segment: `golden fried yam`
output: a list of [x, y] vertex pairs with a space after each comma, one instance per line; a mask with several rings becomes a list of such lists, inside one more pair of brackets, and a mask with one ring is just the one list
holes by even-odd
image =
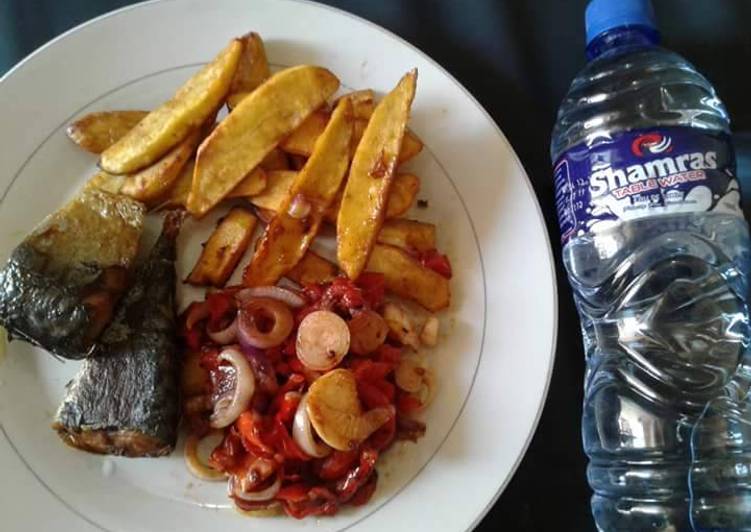
[[244, 272], [243, 283], [248, 286], [273, 285], [301, 259], [317, 234], [325, 212], [339, 189], [349, 165], [350, 145], [353, 124], [352, 103], [347, 97], [339, 102], [325, 130], [316, 141], [312, 155], [303, 168], [296, 176], [280, 208], [267, 227], [257, 247], [252, 260]]
[[235, 206], [219, 223], [204, 246], [203, 250], [195, 266], [185, 282], [195, 285], [209, 285], [222, 288], [229, 278], [248, 247], [257, 222], [256, 217], [248, 210]]
[[319, 110], [309, 116], [286, 138], [281, 142], [280, 146], [285, 152], [296, 155], [309, 156], [312, 154], [315, 143], [318, 138], [323, 132], [330, 118], [330, 113], [325, 111]]
[[413, 69], [403, 77], [397, 85], [376, 107], [355, 153], [337, 217], [337, 254], [339, 266], [352, 279], [356, 279], [366, 266], [369, 255], [385, 216], [388, 198], [416, 87], [417, 72]]
[[204, 123], [219, 107], [225, 98], [236, 69], [243, 46], [239, 40], [234, 40], [216, 56], [214, 60], [203, 68], [186, 82], [171, 99], [148, 114], [122, 138], [103, 152], [100, 159], [101, 168], [113, 174], [126, 174], [135, 172], [153, 163]]
[[367, 271], [379, 273], [384, 275], [387, 290], [401, 297], [413, 300], [432, 312], [448, 307], [450, 303], [450, 295], [449, 280], [432, 270], [427, 268], [403, 250], [389, 245], [378, 244], [374, 246], [367, 265]]
[[318, 284], [331, 282], [337, 275], [338, 269], [336, 265], [310, 250], [308, 250], [303, 257], [286, 275], [286, 277], [302, 286], [313, 284]]
[[129, 110], [131, 111], [107, 111], [90, 113], [70, 124], [66, 131], [67, 136], [81, 148], [92, 153], [99, 154], [118, 141], [134, 127], [147, 115], [148, 111]]
[[226, 197], [227, 198], [249, 197], [257, 195], [265, 190], [267, 182], [267, 175], [263, 168], [259, 166], [250, 172]]
[[246, 96], [258, 87], [271, 75], [263, 42], [259, 34], [251, 32], [242, 37], [243, 50], [230, 86], [227, 102], [228, 107], [232, 109]]
[[160, 201], [171, 188], [180, 175], [182, 169], [194, 153], [202, 132], [200, 128], [189, 134], [186, 138], [168, 152], [158, 161], [134, 174], [126, 176], [119, 192], [151, 206]]
[[240, 102], [199, 147], [192, 187], [188, 202], [188, 209], [193, 215], [201, 216], [220, 201], [254, 168], [276, 147], [279, 142], [297, 127], [316, 109], [320, 107], [338, 88], [340, 82], [328, 69], [312, 66], [298, 66], [281, 71], [273, 76]]
[[386, 244], [400, 248], [410, 252], [421, 252], [436, 249], [436, 225], [409, 219], [401, 219], [400, 218], [385, 221], [378, 235], [377, 241], [382, 244]]

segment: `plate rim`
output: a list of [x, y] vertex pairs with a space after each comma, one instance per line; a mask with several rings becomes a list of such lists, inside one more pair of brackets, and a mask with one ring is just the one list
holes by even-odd
[[[508, 474], [484, 507], [475, 517], [466, 530], [472, 530], [481, 522], [498, 500], [516, 474], [521, 463], [528, 451], [539, 425], [549, 392], [556, 357], [559, 323], [559, 298], [557, 282], [557, 269], [550, 236], [540, 202], [527, 172], [516, 151], [497, 122], [471, 92], [452, 74], [425, 51], [393, 32], [376, 23], [344, 9], [312, 0], [283, 0], [289, 3], [305, 4], [334, 13], [364, 24], [416, 53], [440, 72], [464, 94], [489, 122], [512, 156], [513, 164], [521, 175], [533, 202], [536, 217], [543, 231], [545, 245], [547, 252], [553, 311], [552, 316], [553, 327], [550, 339], [550, 351], [547, 355], [547, 370], [541, 396], [538, 402], [535, 416], [520, 452], [510, 469]], [[15, 74], [36, 56], [66, 37], [100, 21], [133, 10], [155, 4], [176, 2], [180, 0], [145, 0], [109, 11], [90, 19], [84, 21], [46, 42], [25, 56], [0, 77], [0, 85]], [[37, 481], [46, 486], [44, 482], [16, 451], [16, 454]], [[56, 497], [69, 511], [88, 522], [88, 520], [63, 500]], [[9, 191], [16, 179], [12, 179], [5, 192]], [[463, 407], [456, 420], [457, 423], [465, 411]], [[13, 447], [11, 439], [5, 438]], [[471, 396], [471, 388], [466, 400]], [[484, 337], [480, 350], [484, 345]]]

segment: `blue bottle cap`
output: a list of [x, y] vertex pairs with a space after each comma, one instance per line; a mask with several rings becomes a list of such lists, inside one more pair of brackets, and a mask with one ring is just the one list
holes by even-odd
[[656, 30], [656, 20], [653, 7], [650, 0], [591, 0], [586, 9], [585, 21], [587, 44], [591, 43], [598, 35], [615, 28], [627, 26], [641, 26]]

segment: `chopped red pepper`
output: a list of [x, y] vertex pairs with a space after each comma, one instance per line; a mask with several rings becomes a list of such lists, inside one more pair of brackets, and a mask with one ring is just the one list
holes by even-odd
[[324, 480], [337, 480], [344, 476], [351, 468], [355, 464], [358, 459], [359, 454], [356, 449], [351, 451], [334, 451], [326, 458], [319, 462], [318, 476]]
[[346, 502], [351, 499], [360, 488], [366, 483], [374, 469], [375, 464], [378, 457], [378, 452], [372, 449], [364, 448], [360, 454], [360, 460], [358, 466], [349, 471], [345, 477], [339, 480], [336, 484], [336, 491], [340, 502]]
[[280, 347], [270, 348], [265, 350], [266, 357], [271, 363], [275, 364], [279, 362], [282, 358], [282, 351]]
[[277, 393], [277, 397], [284, 394], [289, 391], [299, 391], [300, 387], [305, 383], [305, 378], [303, 374], [297, 373], [291, 373], [285, 383], [281, 385]]
[[364, 381], [358, 381], [357, 383], [358, 395], [367, 408], [370, 409], [388, 405], [391, 404], [388, 397], [376, 386], [370, 382]]
[[388, 381], [383, 379], [381, 380], [377, 380], [372, 383], [375, 386], [386, 396], [390, 404], [394, 402], [396, 391], [395, 385]]
[[377, 486], [378, 474], [376, 470], [374, 470], [366, 482], [355, 494], [350, 500], [349, 503], [354, 506], [361, 506], [367, 503], [371, 498]]
[[279, 454], [285, 459], [305, 461], [312, 459], [299, 448], [290, 435], [285, 425], [279, 420], [266, 417], [252, 411], [245, 411], [236, 421], [235, 426], [242, 437], [242, 441], [247, 451], [258, 456], [269, 457], [274, 457]]
[[306, 476], [308, 470], [304, 462], [286, 462], [280, 472], [283, 484], [286, 485], [292, 483], [302, 482], [305, 472]]
[[298, 326], [307, 315], [320, 309], [319, 307], [319, 303], [305, 307], [297, 311], [295, 315], [295, 322]]
[[396, 438], [400, 440], [407, 440], [415, 442], [424, 435], [426, 431], [426, 427], [423, 422], [400, 415], [396, 415], [396, 428], [397, 426]]
[[209, 459], [209, 463], [213, 464], [216, 468], [225, 471], [231, 471], [236, 468], [245, 455], [245, 451], [239, 435], [236, 430], [232, 429], [226, 432], [223, 440], [213, 451]]
[[[291, 435], [291, 426], [302, 396], [317, 373], [309, 371], [296, 356], [296, 336], [294, 332], [280, 346], [246, 353], [258, 380], [258, 385], [250, 406], [226, 431], [223, 441], [211, 454], [210, 464], [230, 474], [256, 476], [263, 482], [273, 474], [281, 477], [282, 485], [274, 500], [256, 504], [261, 508], [273, 502], [282, 505], [287, 514], [296, 518], [335, 514], [343, 504], [361, 505], [368, 502], [376, 489], [378, 477], [374, 467], [379, 454], [404, 434], [415, 438], [424, 432], [424, 424], [406, 425], [393, 416], [358, 447], [350, 451], [334, 451], [326, 458], [316, 459], [302, 451]], [[340, 366], [353, 371], [357, 384], [358, 394], [364, 408], [388, 407], [406, 415], [422, 407], [418, 398], [395, 388], [393, 373], [401, 358], [402, 349], [385, 344], [368, 357], [351, 357]], [[323, 309], [335, 311], [347, 319], [361, 309], [376, 309], [383, 304], [385, 281], [382, 274], [365, 273], [355, 282], [341, 276], [329, 284], [309, 286], [303, 292], [309, 305], [297, 311], [297, 323], [310, 312]], [[218, 360], [219, 348], [208, 339], [206, 332], [228, 324], [234, 317], [236, 307], [234, 292], [225, 290], [207, 295], [200, 307], [193, 307], [193, 328], [183, 327], [181, 334], [190, 348], [201, 351], [201, 365], [211, 373], [214, 392], [221, 386], [226, 372]], [[442, 274], [450, 276], [450, 265], [446, 257], [433, 250], [420, 257], [423, 263]], [[246, 503], [250, 509], [257, 503]]]
[[233, 295], [225, 292], [214, 292], [206, 296], [206, 302], [209, 308], [209, 323], [217, 326], [226, 315], [235, 310], [236, 306]]
[[383, 274], [377, 273], [365, 272], [359, 276], [355, 284], [361, 289], [362, 295], [363, 298], [372, 309], [377, 309], [382, 305], [385, 292], [385, 278]]
[[414, 396], [408, 393], [400, 393], [397, 398], [396, 406], [399, 411], [405, 414], [410, 414], [419, 411], [423, 404]]
[[282, 402], [288, 392], [294, 391], [301, 392], [305, 381], [304, 375], [297, 373], [291, 373], [284, 384], [280, 386], [274, 398], [271, 411], [276, 412], [280, 410]]
[[201, 356], [199, 361], [199, 365], [207, 371], [211, 373], [212, 372], [216, 372], [220, 364], [218, 357], [220, 350], [213, 346], [204, 346], [202, 349]]
[[209, 310], [206, 301], [194, 302], [189, 305], [186, 310], [182, 313], [181, 318], [185, 330], [190, 330], [194, 329], [196, 324], [208, 318], [209, 314]]
[[[337, 512], [339, 507], [337, 497], [329, 490], [326, 487], [320, 486], [306, 488], [305, 497], [301, 498], [301, 488], [296, 487], [289, 492], [280, 490], [277, 499], [283, 500], [283, 505], [287, 514], [293, 517], [300, 519], [310, 515], [333, 515]], [[290, 499], [291, 495], [295, 499]]]
[[419, 259], [422, 265], [449, 279], [452, 277], [452, 269], [451, 264], [447, 256], [438, 252], [437, 250], [433, 249], [421, 253]]
[[292, 371], [303, 374], [306, 372], [306, 368], [298, 358], [293, 358], [288, 361], [289, 368]]
[[401, 349], [387, 344], [381, 345], [376, 353], [376, 360], [386, 363], [391, 364], [395, 367], [398, 365], [401, 359]]
[[375, 362], [369, 359], [355, 359], [352, 362], [350, 367], [358, 381], [368, 381], [370, 382], [385, 379], [394, 369], [394, 365], [384, 362]]
[[306, 461], [312, 458], [301, 450], [297, 444], [290, 435], [285, 425], [280, 420], [274, 420], [272, 427], [266, 436], [266, 441], [275, 448], [280, 451], [284, 458], [294, 460]]
[[265, 425], [263, 416], [252, 411], [247, 411], [242, 413], [235, 423], [236, 428], [242, 438], [242, 442], [247, 451], [260, 456], [273, 456], [275, 452], [274, 448], [266, 443], [264, 440]]
[[296, 357], [296, 335], [291, 335], [282, 345], [282, 351], [284, 355], [291, 357]]
[[192, 302], [189, 306], [183, 313], [180, 319], [182, 324], [180, 334], [183, 337], [188, 348], [193, 351], [200, 351], [203, 344], [207, 343], [207, 339], [204, 333], [204, 327], [197, 326], [200, 322], [208, 317], [209, 313], [207, 308], [205, 302]]
[[338, 277], [334, 279], [326, 290], [320, 304], [348, 311], [364, 308], [365, 304], [362, 292], [351, 280], [345, 277]]
[[282, 402], [287, 392], [293, 391], [302, 392], [302, 388], [306, 381], [304, 375], [297, 373], [291, 373], [285, 383], [280, 386], [272, 402], [271, 408], [270, 412], [278, 412], [281, 408]]
[[201, 346], [204, 342], [204, 336], [199, 328], [194, 328], [189, 330], [185, 331], [184, 336], [187, 347], [192, 351], [196, 351], [200, 350]]
[[298, 503], [306, 501], [308, 498], [308, 493], [311, 487], [302, 483], [296, 483], [281, 487], [275, 498], [282, 501]]
[[394, 416], [386, 423], [372, 434], [367, 441], [367, 445], [377, 451], [381, 452], [390, 446], [395, 439], [397, 426], [396, 420], [396, 416]]
[[290, 423], [294, 417], [301, 399], [300, 393], [288, 392], [283, 395], [276, 413], [275, 418], [284, 424]]
[[318, 284], [311, 284], [303, 288], [303, 294], [307, 300], [310, 305], [318, 303], [322, 298], [325, 290], [322, 285]]

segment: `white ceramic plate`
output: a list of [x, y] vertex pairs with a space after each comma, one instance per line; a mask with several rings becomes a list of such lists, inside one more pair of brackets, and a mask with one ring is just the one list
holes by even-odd
[[[389, 90], [406, 70], [417, 66], [420, 78], [410, 126], [424, 139], [426, 150], [409, 166], [424, 179], [420, 197], [429, 200], [429, 209], [416, 209], [414, 216], [439, 224], [439, 246], [450, 254], [455, 272], [452, 309], [443, 316], [445, 336], [430, 357], [440, 380], [439, 392], [426, 417], [429, 432], [416, 444], [405, 444], [386, 454], [377, 492], [367, 506], [322, 519], [267, 518], [260, 525], [220, 507], [227, 504], [223, 488], [190, 479], [178, 451], [169, 458], [134, 460], [95, 456], [69, 449], [50, 430], [51, 419], [77, 363], [63, 363], [25, 344], [12, 343], [0, 363], [0, 528], [7, 530], [245, 530], [260, 526], [267, 530], [465, 530], [477, 523], [507, 484], [530, 441], [543, 405], [553, 361], [557, 320], [553, 262], [541, 213], [525, 172], [501, 131], [471, 95], [438, 65], [416, 49], [383, 29], [343, 12], [308, 2], [259, 0], [187, 1], [163, 0], [120, 10], [78, 27], [38, 50], [4, 77], [0, 85], [0, 251], [6, 258], [13, 246], [47, 214], [63, 204], [95, 169], [95, 158], [78, 149], [65, 138], [65, 125], [89, 111], [124, 108], [149, 108], [166, 99], [196, 68], [211, 58], [232, 37], [252, 29], [264, 36], [270, 61], [278, 68], [302, 63], [323, 64], [339, 76], [344, 87]], [[212, 221], [185, 229], [180, 273], [185, 275]]]

